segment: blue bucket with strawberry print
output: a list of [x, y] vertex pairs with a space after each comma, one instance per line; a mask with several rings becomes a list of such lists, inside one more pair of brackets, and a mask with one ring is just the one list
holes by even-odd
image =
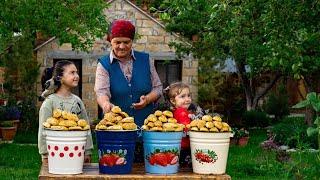
[[99, 162], [99, 172], [103, 174], [127, 174], [131, 173], [133, 163], [135, 146], [136, 141], [137, 137], [137, 131], [135, 130], [129, 131], [131, 130], [121, 131], [102, 131], [96, 130], [96, 134], [98, 150]]
[[180, 149], [183, 132], [161, 132], [143, 131], [144, 150], [144, 154], [145, 166], [146, 173], [155, 174], [173, 174], [178, 172], [179, 164]]

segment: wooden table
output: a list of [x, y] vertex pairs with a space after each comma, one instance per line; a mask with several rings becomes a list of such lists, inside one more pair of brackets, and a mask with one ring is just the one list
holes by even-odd
[[40, 172], [39, 177], [40, 180], [51, 180], [68, 179], [72, 179], [76, 180], [81, 179], [131, 179], [129, 180], [136, 179], [134, 180], [143, 179], [191, 179], [189, 180], [198, 179], [203, 179], [226, 180], [230, 180], [231, 178], [230, 176], [226, 174], [220, 175], [204, 175], [196, 174], [192, 172], [192, 169], [188, 168], [181, 168], [177, 174], [167, 175], [165, 175], [145, 174], [144, 165], [142, 164], [134, 164], [133, 169], [131, 174], [119, 175], [99, 174], [99, 168], [97, 163], [93, 163], [89, 164], [85, 164], [83, 168], [83, 172], [82, 174], [74, 175], [57, 175], [48, 173], [48, 166], [44, 164], [41, 168]]

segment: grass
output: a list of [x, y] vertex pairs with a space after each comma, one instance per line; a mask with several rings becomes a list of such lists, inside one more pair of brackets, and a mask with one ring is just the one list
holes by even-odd
[[[249, 143], [246, 147], [230, 146], [227, 168], [227, 173], [234, 179], [263, 179], [267, 180], [274, 179], [318, 179], [318, 172], [320, 168], [320, 162], [316, 153], [292, 153], [291, 156], [293, 160], [291, 162], [281, 163], [276, 160], [276, 153], [262, 150], [259, 145], [266, 137], [265, 131], [261, 130], [250, 131], [250, 138]], [[13, 144], [0, 144], [0, 179], [6, 180], [21, 179], [37, 179], [41, 164], [40, 155], [38, 155], [37, 145], [31, 143], [36, 143], [37, 136], [37, 132], [32, 133], [22, 133], [17, 135]], [[93, 150], [93, 162], [98, 162], [97, 150]]]

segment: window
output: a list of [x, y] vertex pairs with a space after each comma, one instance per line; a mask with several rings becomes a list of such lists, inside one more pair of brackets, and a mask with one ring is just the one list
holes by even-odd
[[82, 60], [80, 59], [54, 59], [53, 62], [54, 66], [56, 63], [57, 62], [61, 60], [66, 60], [70, 61], [74, 63], [78, 71], [79, 77], [79, 82], [77, 87], [73, 89], [72, 93], [80, 97], [81, 99], [82, 97]]
[[164, 88], [168, 86], [170, 83], [180, 81], [182, 80], [182, 61], [180, 60], [155, 60], [154, 64]]

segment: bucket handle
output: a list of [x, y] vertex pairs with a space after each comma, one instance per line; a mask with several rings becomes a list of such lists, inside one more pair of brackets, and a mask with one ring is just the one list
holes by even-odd
[[143, 129], [142, 127], [137, 126], [137, 132], [138, 138], [141, 137], [142, 137], [142, 133]]

